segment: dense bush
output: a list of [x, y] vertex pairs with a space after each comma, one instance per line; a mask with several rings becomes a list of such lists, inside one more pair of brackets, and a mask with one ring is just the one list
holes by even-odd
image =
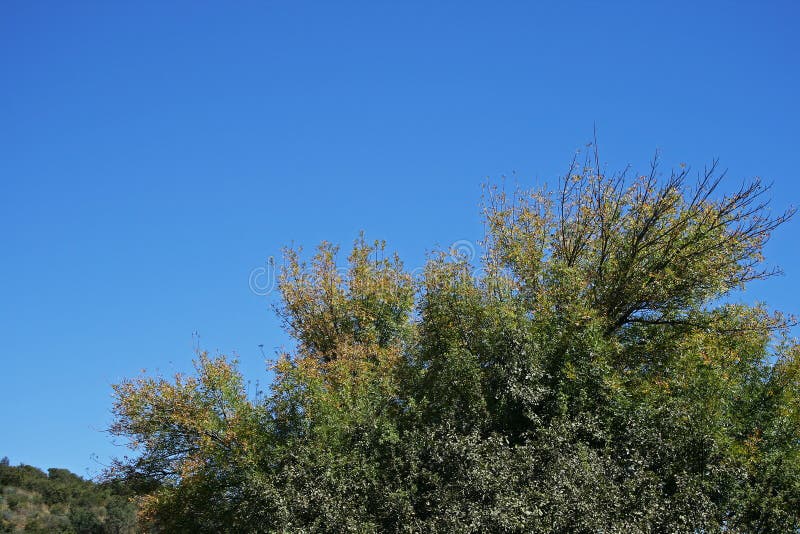
[[763, 199], [766, 189], [757, 181], [724, 196], [713, 168], [689, 185], [686, 168], [661, 179], [656, 172], [633, 179], [603, 176], [592, 161], [574, 166], [555, 188], [506, 194], [494, 187], [486, 190], [484, 255], [477, 266], [459, 254], [434, 254], [417, 280], [379, 243], [356, 242], [344, 273], [337, 265], [337, 248], [324, 243], [308, 265], [297, 251], [288, 250], [280, 281], [282, 318], [298, 346], [274, 362], [275, 379], [267, 396], [249, 399], [234, 360], [199, 355], [196, 376], [144, 377], [117, 384], [113, 433], [128, 438], [137, 455], [120, 461], [109, 474], [141, 487], [143, 527], [166, 532], [786, 532], [800, 530], [800, 358], [786, 318], [759, 305], [732, 304], [724, 297], [765, 275], [760, 254], [769, 235], [787, 216], [770, 217]]
[[5, 457], [0, 463], [0, 532], [76, 533], [121, 534], [134, 532], [135, 522], [135, 507], [130, 498], [119, 489], [119, 485], [92, 483], [64, 469], [49, 469], [47, 473], [28, 465], [11, 466]]

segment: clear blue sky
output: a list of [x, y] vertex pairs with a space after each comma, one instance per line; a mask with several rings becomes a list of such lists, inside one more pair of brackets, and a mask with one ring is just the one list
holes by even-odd
[[[370, 238], [385, 238], [412, 269], [421, 265], [426, 249], [481, 237], [478, 204], [482, 180], [515, 172], [523, 184], [553, 179], [598, 127], [604, 161], [614, 170], [630, 163], [642, 168], [658, 147], [667, 166], [687, 162], [698, 168], [718, 156], [734, 184], [755, 174], [774, 181], [775, 208], [781, 209], [800, 200], [796, 157], [800, 119], [800, 11], [795, 2], [518, 2], [154, 2], [8, 2], [0, 4], [0, 456], [42, 467], [57, 466], [92, 475], [110, 455], [123, 453], [103, 432], [110, 419], [110, 384], [145, 369], [170, 373], [190, 367], [194, 330], [209, 351], [238, 352], [248, 377], [266, 379], [259, 343], [268, 355], [287, 341], [269, 307], [274, 298], [255, 295], [249, 288], [248, 275], [289, 242], [311, 247], [324, 238], [347, 246], [362, 228]], [[754, 286], [747, 298], [761, 298], [778, 308], [799, 313], [800, 260], [793, 237], [800, 227], [797, 219], [780, 230], [768, 247], [768, 261], [783, 266], [786, 276]]]

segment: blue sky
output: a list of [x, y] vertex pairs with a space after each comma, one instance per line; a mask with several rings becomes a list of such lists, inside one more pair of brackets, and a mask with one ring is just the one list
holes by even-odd
[[[412, 269], [421, 265], [427, 249], [482, 237], [478, 205], [482, 181], [514, 173], [524, 185], [553, 179], [598, 127], [603, 160], [610, 168], [643, 167], [658, 148], [667, 167], [686, 161], [698, 169], [717, 156], [729, 173], [731, 187], [756, 174], [774, 182], [774, 209], [780, 210], [800, 200], [796, 157], [800, 116], [799, 8], [792, 2], [518, 2], [127, 2], [4, 2], [0, 3], [0, 456], [42, 467], [66, 467], [84, 475], [96, 473], [111, 456], [125, 453], [103, 431], [110, 421], [111, 384], [145, 369], [167, 373], [190, 368], [196, 330], [203, 349], [238, 354], [248, 378], [267, 380], [259, 343], [269, 356], [288, 341], [269, 307], [275, 295], [257, 295], [249, 288], [249, 274], [291, 242], [311, 247], [324, 238], [348, 246], [362, 228], [369, 238], [386, 239]], [[783, 267], [786, 276], [754, 285], [745, 297], [799, 313], [800, 258], [792, 237], [800, 228], [797, 218], [779, 230], [767, 249], [768, 262]]]

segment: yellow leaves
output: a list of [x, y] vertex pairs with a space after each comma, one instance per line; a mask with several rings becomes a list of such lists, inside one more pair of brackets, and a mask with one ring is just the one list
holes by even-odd
[[137, 498], [138, 503], [137, 510], [137, 521], [141, 524], [147, 524], [154, 520], [163, 504], [164, 496], [161, 492], [154, 492], [141, 496]]
[[181, 478], [185, 479], [196, 475], [202, 471], [205, 465], [204, 459], [198, 454], [191, 454], [186, 456], [180, 464], [179, 469], [179, 474]]
[[414, 288], [410, 274], [406, 273], [397, 255], [387, 256], [384, 242], [367, 243], [362, 235], [356, 242], [349, 257], [347, 270], [338, 266], [335, 258], [339, 248], [324, 242], [318, 249], [309, 266], [299, 260], [299, 251], [285, 250], [286, 265], [281, 272], [279, 285], [283, 303], [279, 311], [289, 332], [299, 341], [300, 350], [323, 360], [332, 360], [338, 358], [337, 348], [351, 343], [378, 344], [382, 346], [400, 342], [408, 329], [410, 314], [414, 301]]
[[755, 456], [758, 452], [762, 441], [761, 429], [756, 428], [754, 432], [749, 436], [746, 439], [743, 443], [743, 446], [746, 453], [751, 456]]
[[658, 377], [653, 380], [653, 382], [661, 391], [665, 393], [669, 393], [671, 389], [671, 386], [668, 380]]
[[564, 367], [564, 374], [568, 380], [576, 380], [577, 376], [576, 370], [574, 365], [571, 361], [567, 361]]
[[247, 398], [235, 360], [229, 360], [223, 356], [212, 358], [202, 352], [195, 363], [196, 376], [175, 375], [171, 380], [160, 377], [140, 377], [114, 386], [115, 394], [114, 412], [117, 419], [111, 429], [112, 434], [128, 437], [130, 446], [168, 459], [161, 468], [181, 479], [195, 475], [203, 470], [207, 459], [223, 454], [230, 458], [243, 457], [254, 450], [254, 446], [245, 441], [254, 436], [251, 417], [256, 409]]
[[[631, 180], [602, 174], [590, 160], [584, 163], [574, 162], [555, 190], [518, 191], [508, 196], [489, 187], [489, 198], [484, 208], [488, 230], [488, 258], [509, 271], [534, 301], [550, 301], [561, 307], [579, 299], [607, 316], [611, 330], [622, 328], [636, 312], [646, 312], [658, 318], [665, 313], [696, 310], [748, 282], [769, 275], [759, 270], [763, 245], [770, 231], [787, 219], [789, 213], [772, 219], [765, 210], [766, 204], [758, 197], [766, 190], [757, 180], [732, 195], [713, 198], [719, 182], [713, 166], [693, 187], [687, 183], [686, 164], [681, 164], [681, 171], [664, 178], [659, 177], [655, 160], [651, 173]], [[572, 271], [561, 270], [560, 265], [568, 266]]]

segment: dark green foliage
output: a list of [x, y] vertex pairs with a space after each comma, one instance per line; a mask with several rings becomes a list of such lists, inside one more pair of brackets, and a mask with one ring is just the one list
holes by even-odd
[[5, 457], [0, 464], [0, 532], [14, 532], [19, 531], [49, 533], [102, 534], [122, 534], [135, 532], [135, 506], [128, 495], [116, 484], [97, 484], [83, 479], [67, 470], [51, 468], [47, 474], [34, 467], [25, 465], [11, 466]]
[[557, 190], [522, 192], [510, 197], [490, 187], [486, 205], [486, 253], [478, 271], [462, 257], [433, 255], [420, 279], [414, 281], [396, 258], [386, 260], [381, 243], [356, 242], [346, 275], [336, 267], [336, 248], [325, 243], [308, 266], [290, 250], [281, 280], [283, 302], [278, 310], [298, 345], [274, 363], [275, 380], [266, 398], [249, 399], [234, 361], [200, 355], [196, 377], [142, 378], [117, 385], [114, 433], [128, 438], [141, 454], [118, 464], [108, 475], [140, 484], [143, 528], [168, 532], [797, 532], [800, 528], [800, 349], [788, 336], [789, 320], [760, 306], [726, 305], [723, 298], [748, 282], [771, 274], [762, 267], [761, 250], [770, 232], [788, 216], [770, 217], [761, 198], [766, 190], [757, 181], [727, 196], [718, 194], [713, 169], [689, 187], [685, 170], [660, 180], [656, 172], [631, 180], [600, 175], [589, 162], [565, 175]]

